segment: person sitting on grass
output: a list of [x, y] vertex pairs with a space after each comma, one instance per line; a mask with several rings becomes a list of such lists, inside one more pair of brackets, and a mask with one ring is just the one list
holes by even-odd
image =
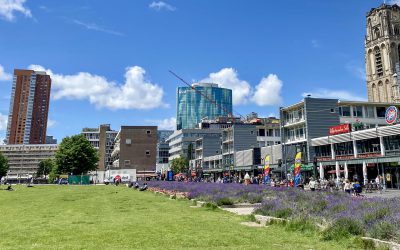
[[139, 191], [143, 191], [147, 190], [147, 187], [148, 189], [147, 183], [143, 183], [145, 184], [143, 186], [139, 188]]
[[138, 189], [139, 187], [139, 185], [136, 181], [134, 188], [134, 189]]
[[13, 189], [11, 185], [12, 184], [8, 184], [8, 186], [6, 190], [9, 191], [13, 191]]

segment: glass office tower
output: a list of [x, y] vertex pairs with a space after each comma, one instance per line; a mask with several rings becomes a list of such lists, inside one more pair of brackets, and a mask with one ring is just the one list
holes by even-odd
[[178, 87], [177, 94], [177, 130], [184, 129], [190, 129], [195, 128], [198, 123], [204, 118], [211, 119], [215, 119], [221, 116], [227, 116], [228, 114], [232, 114], [232, 89], [220, 88], [217, 84], [207, 83], [197, 83], [192, 85], [193, 88], [189, 87]]

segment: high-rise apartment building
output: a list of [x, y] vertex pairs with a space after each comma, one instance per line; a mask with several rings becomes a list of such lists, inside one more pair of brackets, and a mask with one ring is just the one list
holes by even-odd
[[98, 150], [99, 159], [98, 166], [97, 170], [95, 172], [97, 178], [94, 178], [94, 181], [103, 182], [105, 173], [105, 171], [112, 167], [113, 162], [111, 154], [114, 149], [114, 141], [118, 131], [112, 130], [110, 124], [102, 124], [97, 128], [84, 128], [81, 133], [87, 139], [88, 139], [92, 146]]
[[400, 60], [400, 6], [394, 5], [382, 4], [380, 7], [371, 9], [367, 14], [367, 30], [365, 38], [365, 55], [368, 98], [369, 102], [382, 102], [391, 103], [400, 101], [399, 90], [396, 77], [400, 77], [396, 74], [396, 64], [398, 64]]
[[186, 129], [193, 129], [203, 118], [212, 119], [222, 116], [229, 116], [232, 112], [232, 89], [220, 88], [217, 84], [209, 83], [197, 83], [192, 85], [192, 87], [179, 87], [177, 91], [177, 130]]
[[15, 69], [13, 80], [9, 115], [8, 120], [6, 140], [7, 144], [46, 144], [46, 134], [48, 115], [51, 84], [51, 77], [44, 72], [29, 70], [23, 70]]

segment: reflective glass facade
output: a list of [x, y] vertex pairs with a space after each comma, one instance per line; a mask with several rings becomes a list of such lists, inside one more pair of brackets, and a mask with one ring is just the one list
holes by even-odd
[[[232, 113], [232, 90], [223, 88], [219, 88], [217, 84], [202, 84], [195, 84], [196, 91], [190, 87], [179, 87], [177, 91], [177, 130], [195, 128], [202, 118], [215, 119], [221, 116], [226, 116], [230, 113]], [[206, 95], [210, 99], [217, 103], [217, 105], [206, 98], [202, 95]], [[198, 91], [202, 93], [201, 95]]]

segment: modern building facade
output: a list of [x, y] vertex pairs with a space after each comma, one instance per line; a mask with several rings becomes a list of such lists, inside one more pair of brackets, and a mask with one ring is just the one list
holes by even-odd
[[46, 136], [46, 143], [44, 144], [57, 144], [57, 139], [56, 139], [52, 136]]
[[204, 136], [215, 134], [213, 135], [220, 136], [222, 130], [218, 129], [184, 129], [175, 131], [167, 140], [169, 144], [169, 162], [176, 158], [182, 157], [188, 157], [188, 151], [190, 144], [192, 148], [191, 155], [189, 158], [193, 159], [195, 155], [194, 152], [195, 144], [196, 140]]
[[280, 126], [280, 120], [274, 117], [270, 117], [266, 118], [262, 118], [260, 119], [261, 125], [257, 125], [257, 137], [258, 147], [263, 147], [275, 145], [279, 145], [281, 143]]
[[109, 178], [114, 178], [116, 174], [126, 178], [132, 181], [133, 172], [138, 178], [156, 177], [156, 175], [157, 142], [158, 138], [157, 133], [157, 126], [122, 126], [115, 139], [115, 146], [112, 153], [113, 163], [112, 167], [106, 171], [106, 176]]
[[203, 118], [214, 119], [221, 116], [227, 116], [232, 114], [232, 90], [224, 88], [220, 88], [217, 84], [209, 83], [196, 83], [189, 87], [179, 87], [177, 90], [177, 130], [186, 129], [193, 129]]
[[45, 159], [54, 158], [59, 145], [54, 144], [32, 144], [26, 145], [22, 144], [20, 145], [0, 145], [0, 151], [8, 160], [9, 170], [7, 176], [8, 181], [13, 182], [19, 182], [17, 181], [25, 182], [29, 178], [35, 176], [37, 172], [39, 163]]
[[368, 100], [372, 102], [382, 102], [391, 103], [400, 101], [399, 91], [399, 87], [396, 80], [396, 64], [398, 64], [400, 59], [400, 7], [397, 5], [382, 4], [380, 7], [371, 9], [366, 16], [367, 23], [365, 41], [365, 52], [366, 72], [368, 96]]
[[114, 149], [114, 141], [118, 131], [112, 130], [110, 124], [103, 124], [96, 128], [84, 128], [81, 133], [87, 139], [88, 139], [92, 146], [98, 150], [99, 158], [98, 167], [96, 171], [90, 173], [93, 177], [92, 182], [103, 182], [105, 177], [105, 171], [112, 167], [113, 161], [111, 154]]
[[235, 124], [231, 127], [223, 130], [222, 135], [222, 164], [226, 170], [241, 170], [236, 167], [236, 152], [239, 151], [251, 149], [258, 147], [257, 136], [257, 130], [256, 125], [252, 124]]
[[29, 70], [23, 70], [15, 69], [14, 73], [9, 113], [8, 120], [6, 140], [7, 144], [45, 144], [46, 140], [46, 135], [50, 96], [51, 84], [51, 77], [44, 72]]
[[174, 131], [170, 130], [159, 130], [157, 131], [158, 137], [157, 148], [156, 169], [156, 173], [161, 173], [167, 171], [169, 167], [169, 145], [167, 141], [168, 137], [172, 135]]
[[379, 175], [384, 176], [384, 181], [386, 182], [386, 186], [394, 188], [399, 188], [400, 176], [399, 164], [400, 160], [400, 124], [388, 126], [378, 127], [369, 129], [326, 136], [312, 139], [311, 143], [314, 148], [319, 168], [319, 172], [320, 178], [332, 178], [336, 179], [342, 177], [352, 179], [352, 177], [357, 176], [365, 182], [373, 180]]
[[384, 126], [388, 126], [385, 120], [385, 115], [386, 109], [390, 106], [395, 106], [400, 108], [400, 104], [392, 103], [382, 103], [351, 101], [340, 101], [336, 99], [327, 99], [306, 97], [304, 100], [296, 104], [280, 109], [281, 115], [282, 151], [283, 156], [282, 161], [289, 166], [294, 163], [294, 159], [297, 152], [302, 152], [303, 159], [302, 160], [304, 164], [312, 164], [315, 156], [314, 148], [311, 145], [311, 140], [315, 138], [326, 136], [330, 128], [342, 124], [348, 124], [350, 131], [357, 131]]

